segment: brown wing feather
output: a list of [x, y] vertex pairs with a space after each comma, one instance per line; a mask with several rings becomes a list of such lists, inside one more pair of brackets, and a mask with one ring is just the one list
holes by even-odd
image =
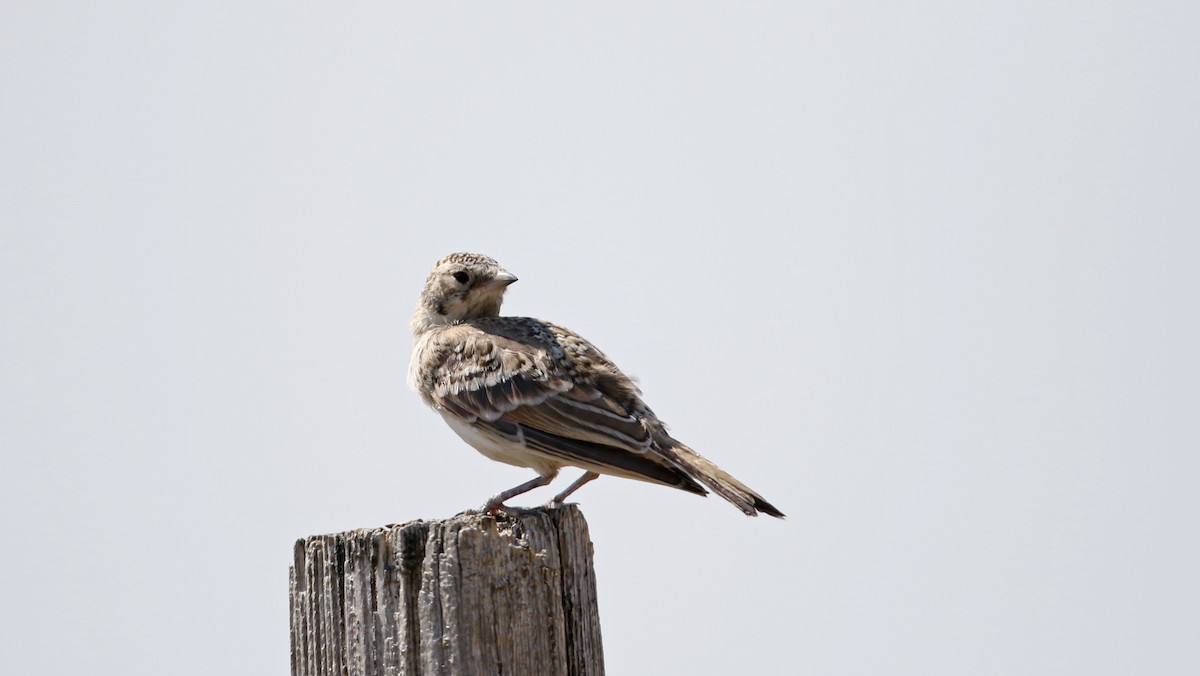
[[[673, 461], [655, 451], [654, 431], [639, 411], [631, 410], [612, 394], [627, 398], [636, 389], [630, 381], [626, 387], [606, 388], [614, 378], [593, 385], [566, 371], [571, 363], [542, 346], [462, 325], [442, 335], [443, 359], [433, 373], [432, 403], [477, 425], [486, 426], [508, 437], [520, 437], [528, 447], [575, 466], [662, 483], [703, 494], [704, 490]], [[611, 395], [600, 387], [615, 390]]]

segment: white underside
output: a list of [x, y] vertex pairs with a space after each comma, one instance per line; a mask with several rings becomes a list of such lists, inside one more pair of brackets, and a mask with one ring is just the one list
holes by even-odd
[[454, 432], [475, 449], [488, 458], [498, 462], [531, 469], [543, 476], [554, 476], [564, 464], [528, 448], [522, 443], [514, 443], [487, 435], [464, 421], [452, 415], [442, 413], [442, 417]]
[[495, 461], [515, 466], [529, 468], [543, 476], [555, 477], [561, 467], [571, 466], [605, 475], [633, 479], [658, 484], [662, 482], [634, 472], [626, 471], [611, 466], [597, 465], [586, 462], [578, 462], [566, 463], [559, 459], [526, 447], [523, 443], [516, 443], [487, 435], [471, 425], [451, 415], [441, 412], [443, 418], [454, 432], [483, 455]]

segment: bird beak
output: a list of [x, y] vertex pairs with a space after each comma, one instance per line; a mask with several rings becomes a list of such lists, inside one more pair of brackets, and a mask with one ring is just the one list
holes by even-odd
[[490, 284], [492, 286], [503, 288], [515, 282], [519, 279], [514, 275], [506, 271], [502, 270], [496, 274]]

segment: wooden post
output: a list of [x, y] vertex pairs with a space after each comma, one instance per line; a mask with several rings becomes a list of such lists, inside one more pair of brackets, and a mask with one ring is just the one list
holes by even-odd
[[577, 506], [569, 505], [553, 510], [526, 510], [515, 516], [459, 515], [443, 521], [416, 521], [388, 527], [304, 538], [296, 542], [294, 564], [290, 572], [292, 676], [548, 674], [602, 676], [604, 669], [592, 554], [586, 521]]

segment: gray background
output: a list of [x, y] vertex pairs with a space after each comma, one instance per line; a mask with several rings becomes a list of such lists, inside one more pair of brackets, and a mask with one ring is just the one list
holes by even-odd
[[286, 571], [295, 537], [456, 513], [529, 475], [488, 461], [463, 444], [406, 387], [409, 314], [429, 266], [451, 250], [485, 251], [522, 278], [509, 292], [508, 312], [550, 318], [588, 336], [642, 383], [648, 400], [678, 435], [787, 511], [789, 520], [748, 519], [723, 502], [630, 481], [601, 480], [577, 494], [593, 529], [607, 660], [612, 674], [1195, 674], [1200, 667], [1197, 419], [1198, 13], [1196, 2], [446, 4], [372, 3], [55, 3], [6, 1], [0, 11], [0, 302], [2, 658], [5, 673], [278, 674], [288, 670]]

